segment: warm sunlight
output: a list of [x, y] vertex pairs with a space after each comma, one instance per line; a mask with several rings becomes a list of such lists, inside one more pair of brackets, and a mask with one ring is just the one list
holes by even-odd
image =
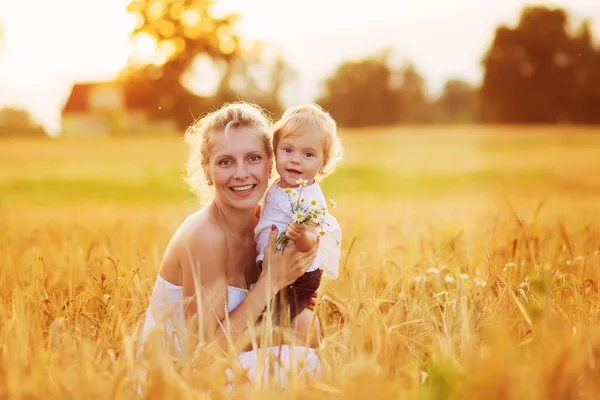
[[26, 108], [53, 133], [59, 129], [60, 110], [73, 82], [112, 79], [118, 71], [126, 65], [130, 47], [127, 36], [135, 21], [123, 11], [127, 0], [116, 0], [99, 2], [75, 0], [58, 0], [51, 2], [39, 0], [30, 1], [0, 0], [0, 7], [6, 35], [4, 52], [0, 56], [0, 104], [12, 104]]
[[0, 9], [4, 17], [6, 34], [5, 49], [1, 65], [2, 70], [17, 79], [27, 80], [37, 75], [46, 79], [65, 77], [69, 75], [79, 76], [112, 73], [125, 65], [130, 48], [126, 37], [134, 23], [133, 19], [123, 12], [127, 0], [117, 0], [97, 2], [74, 0], [59, 0], [51, 2], [39, 1], [29, 2], [2, 0], [0, 4]]
[[[518, 0], [483, 4], [476, 0], [458, 0], [454, 1], [428, 0], [413, 2], [391, 3], [387, 0], [373, 0], [367, 3], [355, 3], [350, 7], [342, 0], [296, 2], [263, 0], [216, 1], [215, 13], [238, 12], [242, 17], [238, 24], [238, 31], [244, 40], [259, 40], [268, 42], [281, 50], [296, 73], [296, 80], [287, 87], [283, 96], [287, 102], [310, 101], [320, 90], [321, 81], [343, 60], [371, 55], [387, 47], [394, 47], [396, 63], [406, 58], [413, 61], [427, 79], [429, 89], [436, 93], [451, 75], [475, 82], [481, 78], [480, 60], [498, 23], [515, 23], [520, 9], [528, 1]], [[137, 21], [126, 13], [127, 0], [69, 0], [43, 1], [0, 0], [0, 10], [6, 35], [4, 52], [0, 56], [0, 104], [17, 104], [27, 108], [53, 133], [59, 129], [59, 111], [74, 82], [112, 79], [125, 65], [129, 56], [160, 62], [172, 48], [156, 48], [153, 38], [138, 38], [133, 51], [128, 36]], [[569, 7], [575, 19], [591, 18], [595, 32], [600, 32], [600, 3], [583, 0], [561, 0], [552, 3]]]
[[145, 34], [140, 34], [131, 42], [132, 50], [131, 57], [136, 60], [151, 60], [156, 49], [156, 40], [152, 36]]
[[600, 399], [600, 173], [600, 96], [600, 0], [0, 0], [0, 398], [204, 398], [274, 399], [286, 396], [304, 399]]

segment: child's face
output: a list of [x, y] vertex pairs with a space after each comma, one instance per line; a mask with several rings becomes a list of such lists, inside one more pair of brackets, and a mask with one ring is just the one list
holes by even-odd
[[317, 129], [311, 129], [300, 134], [286, 136], [280, 140], [275, 150], [276, 164], [276, 169], [283, 181], [279, 183], [287, 187], [295, 187], [299, 185], [295, 182], [300, 178], [310, 181], [312, 181], [323, 166], [325, 138]]

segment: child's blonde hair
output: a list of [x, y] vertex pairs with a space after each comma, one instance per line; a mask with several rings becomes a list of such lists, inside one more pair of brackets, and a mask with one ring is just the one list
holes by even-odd
[[210, 138], [213, 133], [220, 132], [227, 134], [228, 130], [245, 127], [253, 127], [258, 131], [262, 139], [269, 163], [269, 172], [272, 168], [273, 162], [273, 149], [272, 145], [273, 133], [272, 123], [264, 111], [259, 107], [253, 104], [243, 102], [226, 104], [219, 109], [209, 113], [189, 126], [185, 133], [185, 139], [189, 146], [189, 153], [187, 165], [187, 176], [185, 180], [192, 191], [202, 200], [208, 193], [210, 167], [209, 163], [213, 148]]
[[338, 133], [337, 124], [333, 118], [317, 104], [305, 104], [287, 109], [280, 120], [275, 123], [273, 138], [273, 148], [276, 149], [279, 141], [285, 137], [303, 132], [311, 128], [315, 127], [325, 136], [324, 157], [324, 165], [317, 175], [317, 179], [321, 180], [332, 174], [343, 155], [343, 148]]

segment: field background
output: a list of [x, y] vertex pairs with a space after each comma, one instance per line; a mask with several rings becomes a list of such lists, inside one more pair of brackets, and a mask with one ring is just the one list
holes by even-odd
[[[326, 195], [340, 203], [335, 213], [344, 229], [344, 268], [338, 281], [324, 283], [318, 312], [325, 334], [320, 350], [331, 370], [322, 385], [308, 389], [289, 389], [301, 398], [555, 398], [591, 398], [600, 395], [600, 353], [598, 286], [600, 259], [600, 128], [546, 127], [407, 127], [342, 131], [346, 156], [336, 172], [322, 183]], [[1, 141], [0, 155], [0, 397], [31, 398], [86, 396], [97, 398], [126, 396], [128, 363], [123, 341], [146, 307], [165, 245], [183, 218], [198, 207], [182, 181], [187, 149], [181, 137], [149, 139]], [[163, 365], [164, 374], [148, 383], [150, 393], [180, 393], [188, 395], [207, 393], [209, 378], [184, 383]], [[264, 391], [243, 391], [243, 398], [264, 398]]]

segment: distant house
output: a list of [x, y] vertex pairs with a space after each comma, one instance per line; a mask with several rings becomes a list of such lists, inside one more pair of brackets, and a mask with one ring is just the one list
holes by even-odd
[[175, 133], [177, 129], [175, 121], [168, 119], [149, 118], [146, 108], [145, 99], [132, 93], [128, 93], [119, 82], [98, 82], [96, 83], [78, 83], [73, 86], [67, 101], [62, 110], [62, 137], [136, 136], [155, 135], [167, 135]]

